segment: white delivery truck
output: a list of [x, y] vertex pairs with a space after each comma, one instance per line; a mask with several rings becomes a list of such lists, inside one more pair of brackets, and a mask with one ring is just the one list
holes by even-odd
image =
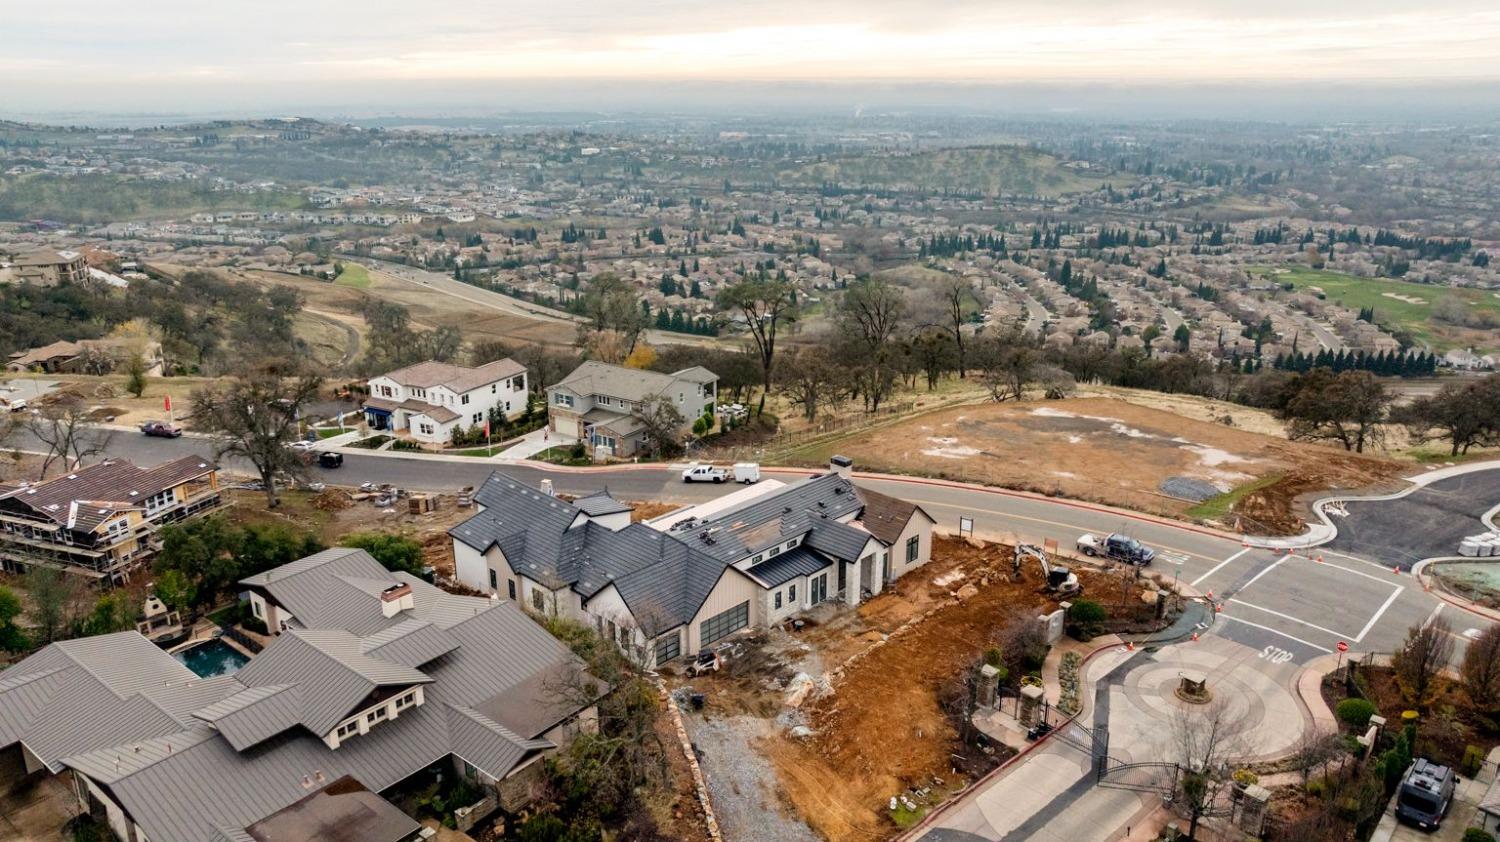
[[740, 462], [733, 465], [733, 477], [736, 482], [746, 484], [753, 484], [761, 479], [760, 467], [758, 463], [750, 462]]

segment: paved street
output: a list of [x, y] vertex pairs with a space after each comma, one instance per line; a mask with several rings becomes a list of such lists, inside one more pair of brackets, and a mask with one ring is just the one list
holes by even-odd
[[1400, 499], [1384, 501], [1351, 501], [1346, 504], [1348, 516], [1332, 518], [1340, 533], [1327, 547], [1365, 557], [1381, 558], [1408, 568], [1424, 558], [1457, 554], [1459, 542], [1463, 537], [1486, 531], [1489, 527], [1481, 522], [1481, 516], [1500, 505], [1500, 470], [1488, 470], [1439, 480]]

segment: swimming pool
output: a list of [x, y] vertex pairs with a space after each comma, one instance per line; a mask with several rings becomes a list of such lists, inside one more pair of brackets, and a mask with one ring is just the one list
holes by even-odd
[[206, 678], [232, 674], [248, 663], [248, 658], [222, 641], [215, 639], [175, 652], [172, 656], [198, 676]]

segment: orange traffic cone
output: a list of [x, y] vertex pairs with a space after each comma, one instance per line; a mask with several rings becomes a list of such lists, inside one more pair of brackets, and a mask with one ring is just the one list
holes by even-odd
[[1324, 558], [1320, 554], [1316, 556], [1315, 562], [1320, 564], [1324, 563]]
[[1134, 651], [1133, 642], [1127, 640], [1126, 647], [1127, 651]]
[[1199, 637], [1198, 632], [1194, 631], [1191, 636], [1191, 640], [1195, 642], [1198, 641]]
[[1398, 565], [1397, 566], [1393, 566], [1392, 571], [1394, 575], [1400, 575], [1401, 571]]
[[1214, 591], [1210, 590], [1206, 593], [1206, 598], [1207, 598], [1212, 601], [1213, 599], [1213, 592]]

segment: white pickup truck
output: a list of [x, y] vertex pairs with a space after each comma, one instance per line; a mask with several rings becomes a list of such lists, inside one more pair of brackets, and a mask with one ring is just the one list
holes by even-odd
[[722, 483], [728, 478], [729, 474], [724, 468], [712, 465], [692, 465], [684, 470], [682, 474], [682, 482], [705, 482]]

